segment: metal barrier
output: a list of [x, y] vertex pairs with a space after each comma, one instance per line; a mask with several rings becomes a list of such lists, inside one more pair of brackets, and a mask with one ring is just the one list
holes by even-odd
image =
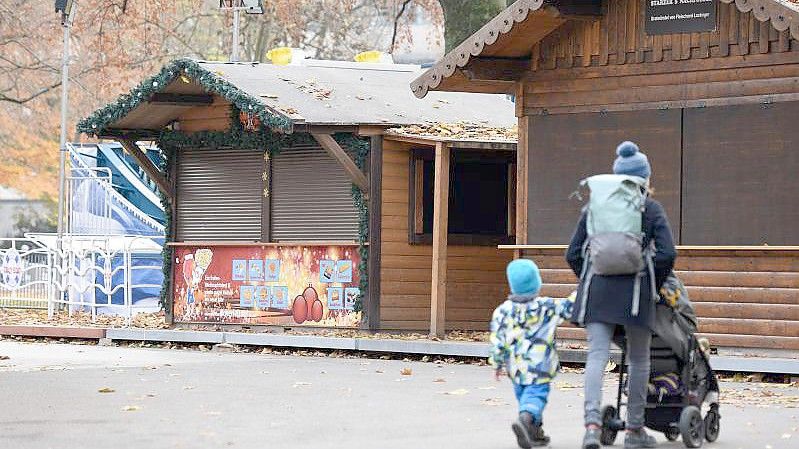
[[51, 317], [57, 309], [67, 309], [70, 314], [76, 311], [89, 311], [95, 320], [99, 308], [116, 315], [126, 316], [128, 320], [140, 309], [152, 309], [152, 303], [140, 305], [134, 304], [134, 295], [144, 289], [160, 291], [162, 284], [136, 282], [134, 273], [149, 269], [155, 274], [151, 277], [160, 278], [161, 265], [137, 266], [133, 260], [140, 256], [160, 257], [162, 247], [152, 237], [136, 236], [95, 236], [67, 234], [63, 236], [59, 244], [58, 237], [53, 235], [32, 235], [30, 239], [0, 239], [0, 307], [14, 307], [47, 308]]
[[32, 240], [26, 239], [10, 238], [12, 239], [0, 239], [0, 307], [42, 309], [47, 308], [49, 298], [53, 296], [52, 274], [53, 258], [53, 253]]

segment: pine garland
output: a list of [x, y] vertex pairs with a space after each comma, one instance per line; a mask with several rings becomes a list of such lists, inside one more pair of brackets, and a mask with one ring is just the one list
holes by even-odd
[[[357, 186], [353, 184], [352, 189], [352, 196], [359, 218], [358, 241], [359, 245], [360, 265], [359, 263], [360, 280], [359, 284], [360, 294], [354, 305], [354, 311], [363, 311], [363, 298], [367, 291], [369, 282], [368, 275], [368, 257], [369, 255], [367, 243], [369, 239], [369, 218], [368, 203], [362, 191]], [[362, 169], [365, 167], [366, 159], [370, 151], [370, 145], [369, 141], [358, 137], [353, 134], [347, 133], [337, 133], [333, 137], [343, 148], [348, 149], [354, 153], [356, 165]]]
[[153, 95], [161, 90], [176, 79], [181, 78], [185, 83], [193, 82], [200, 85], [208, 92], [216, 93], [231, 103], [240, 110], [257, 115], [260, 120], [262, 128], [268, 128], [274, 131], [290, 134], [293, 129], [293, 122], [287, 117], [268, 108], [257, 98], [246, 93], [233, 84], [223, 79], [220, 72], [213, 72], [204, 68], [196, 61], [189, 59], [177, 59], [162, 68], [159, 73], [143, 81], [128, 93], [120, 96], [116, 102], [107, 105], [80, 121], [77, 126], [78, 132], [97, 137], [103, 135], [107, 127], [121, 119], [142, 103], [151, 99]]

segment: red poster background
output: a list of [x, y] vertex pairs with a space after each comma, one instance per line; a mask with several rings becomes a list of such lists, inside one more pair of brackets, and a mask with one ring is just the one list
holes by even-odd
[[[182, 246], [175, 249], [173, 294], [174, 302], [173, 311], [176, 322], [211, 323], [236, 323], [297, 326], [358, 327], [362, 313], [351, 310], [360, 277], [358, 248], [354, 246], [229, 246]], [[279, 273], [276, 280], [258, 280], [260, 264], [264, 272], [277, 265], [274, 261], [279, 261]], [[271, 297], [267, 308], [248, 292], [269, 290], [280, 298]], [[233, 261], [246, 261], [245, 279], [233, 280]], [[328, 268], [326, 275], [332, 277], [333, 282], [321, 282], [320, 266], [333, 268], [333, 272]], [[351, 267], [351, 282], [339, 282], [348, 279], [346, 267]], [[272, 307], [273, 303], [280, 306], [280, 299], [286, 304], [281, 307]], [[248, 305], [246, 298], [251, 298], [252, 305]], [[343, 277], [337, 278], [340, 269]], [[256, 266], [250, 274], [251, 265]], [[344, 300], [349, 292], [348, 302]]]

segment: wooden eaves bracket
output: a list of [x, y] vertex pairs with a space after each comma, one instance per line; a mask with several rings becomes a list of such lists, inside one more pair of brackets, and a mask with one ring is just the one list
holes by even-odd
[[153, 163], [135, 142], [135, 140], [127, 138], [117, 138], [118, 141], [128, 153], [136, 159], [137, 163], [142, 167], [150, 179], [154, 181], [159, 189], [163, 193], [171, 200], [174, 198], [174, 194], [168, 181], [161, 171]]
[[329, 154], [335, 158], [344, 169], [354, 184], [363, 192], [368, 194], [369, 188], [369, 184], [368, 179], [346, 152], [330, 134], [311, 133], [314, 138]]

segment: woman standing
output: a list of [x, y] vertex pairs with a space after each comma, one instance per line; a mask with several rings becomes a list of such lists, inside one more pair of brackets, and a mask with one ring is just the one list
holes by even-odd
[[[656, 440], [644, 431], [644, 413], [650, 368], [651, 325], [654, 319], [656, 299], [651, 288], [636, 288], [636, 274], [611, 276], [593, 275], [588, 286], [587, 299], [582, 314], [580, 300], [575, 303], [574, 317], [582, 316], [587, 333], [589, 346], [585, 377], [585, 423], [586, 431], [583, 443], [583, 449], [599, 449], [602, 420], [600, 410], [604, 370], [609, 359], [610, 344], [616, 327], [623, 326], [626, 335], [629, 366], [629, 389], [626, 426], [625, 449], [651, 448], [656, 446]], [[642, 217], [643, 225], [643, 248], [654, 246], [653, 260], [655, 283], [654, 291], [658, 291], [673, 267], [676, 253], [668, 220], [661, 204], [647, 197]], [[641, 153], [636, 143], [625, 141], [616, 148], [617, 156], [613, 168], [615, 174], [635, 176], [649, 180], [651, 173], [651, 167], [645, 154]], [[586, 214], [584, 210], [565, 256], [572, 270], [579, 277], [583, 272], [584, 259], [583, 250], [587, 237]], [[651, 286], [650, 270], [643, 269], [639, 286]], [[635, 292], [641, 292], [638, 310], [632, 313], [631, 300]], [[582, 279], [577, 293], [579, 298], [585, 285]]]

